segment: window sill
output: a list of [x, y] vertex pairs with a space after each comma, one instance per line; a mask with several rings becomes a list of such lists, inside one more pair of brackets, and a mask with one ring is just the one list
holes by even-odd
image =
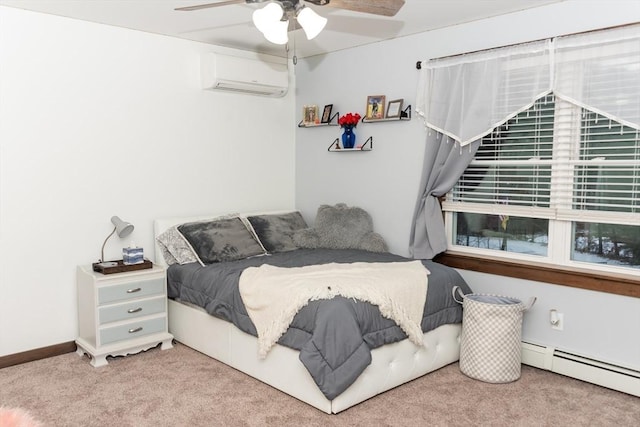
[[504, 276], [555, 284], [632, 297], [640, 298], [640, 278], [636, 277], [606, 273], [601, 273], [541, 263], [518, 262], [492, 257], [482, 257], [448, 251], [438, 256], [433, 260], [450, 267]]

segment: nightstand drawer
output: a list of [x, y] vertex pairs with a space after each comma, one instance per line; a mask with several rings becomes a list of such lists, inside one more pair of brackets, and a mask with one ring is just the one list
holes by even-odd
[[143, 321], [133, 322], [120, 326], [105, 328], [100, 330], [100, 341], [101, 345], [112, 343], [118, 341], [134, 339], [138, 337], [155, 333], [166, 331], [166, 316], [155, 318]]
[[98, 305], [102, 305], [110, 302], [123, 301], [155, 294], [164, 294], [165, 286], [165, 277], [148, 280], [142, 280], [134, 282], [117, 285], [101, 287], [98, 290]]
[[99, 324], [103, 325], [107, 323], [122, 320], [131, 319], [152, 314], [164, 312], [166, 305], [166, 298], [163, 296], [154, 298], [129, 302], [99, 308]]

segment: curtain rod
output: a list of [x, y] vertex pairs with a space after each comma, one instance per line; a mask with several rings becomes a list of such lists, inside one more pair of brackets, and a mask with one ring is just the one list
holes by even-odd
[[[493, 50], [498, 49], [516, 46], [528, 43], [533, 43], [546, 40], [552, 40], [558, 37], [572, 36], [577, 35], [585, 34], [613, 29], [626, 27], [636, 25], [640, 23], [634, 22], [632, 23], [624, 24], [591, 30], [581, 31], [582, 32], [569, 33], [557, 36], [550, 37], [533, 40], [524, 42], [514, 43], [497, 47], [476, 50], [474, 51], [444, 56], [430, 59], [441, 59], [452, 58], [481, 52], [485, 52]], [[422, 67], [422, 62], [424, 62], [420, 60], [416, 62], [416, 69], [420, 70]]]

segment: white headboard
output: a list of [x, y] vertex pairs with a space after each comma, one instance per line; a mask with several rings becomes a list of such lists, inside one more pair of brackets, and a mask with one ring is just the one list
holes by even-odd
[[154, 220], [154, 255], [155, 263], [166, 268], [167, 266], [156, 238], [170, 227], [184, 223], [208, 220], [226, 215], [236, 215], [240, 217], [244, 217], [257, 215], [280, 214], [295, 211], [295, 209], [287, 209], [283, 210], [265, 211], [260, 211], [245, 213], [233, 213], [231, 214], [228, 212], [217, 214], [183, 217], [175, 217], [159, 219]]

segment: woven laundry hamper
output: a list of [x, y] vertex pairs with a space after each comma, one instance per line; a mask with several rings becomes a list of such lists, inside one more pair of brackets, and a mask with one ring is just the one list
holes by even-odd
[[[505, 383], [514, 381], [520, 378], [521, 372], [521, 336], [523, 315], [535, 302], [535, 298], [531, 298], [528, 304], [524, 304], [519, 300], [510, 297], [486, 294], [463, 294], [459, 287], [455, 287], [453, 291], [454, 300], [463, 305], [463, 315], [459, 366], [463, 374], [475, 379], [491, 383]], [[456, 293], [463, 299], [458, 301]]]

